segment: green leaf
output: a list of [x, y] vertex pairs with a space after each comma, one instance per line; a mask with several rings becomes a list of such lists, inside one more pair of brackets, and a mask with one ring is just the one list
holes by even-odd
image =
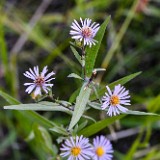
[[[73, 111], [68, 108], [62, 106], [56, 103], [44, 101], [43, 101], [39, 103], [36, 103], [22, 104], [16, 105], [4, 106], [4, 109], [20, 110], [24, 110], [28, 112], [31, 112], [36, 113], [32, 111], [57, 111], [64, 112], [71, 115], [73, 114]], [[91, 117], [84, 115], [82, 115], [83, 118], [88, 119], [94, 122], [96, 121]], [[53, 124], [57, 127], [59, 127], [55, 125], [57, 124]], [[62, 102], [64, 103], [63, 100]], [[67, 103], [66, 101], [65, 104]], [[36, 116], [35, 114], [34, 116]]]
[[41, 104], [32, 103], [28, 104], [22, 104], [16, 105], [4, 106], [4, 109], [20, 110], [27, 110], [42, 111], [59, 111], [63, 112], [70, 113], [70, 110], [64, 107], [54, 103], [51, 105], [50, 103], [47, 105]]
[[34, 134], [36, 138], [37, 139], [35, 139], [38, 144], [38, 146], [39, 146], [46, 152], [52, 155], [56, 155], [56, 153], [54, 153], [52, 145], [52, 140], [50, 135], [46, 129], [41, 126], [37, 124], [34, 124], [33, 126]]
[[67, 76], [67, 77], [71, 78], [75, 78], [83, 80], [83, 78], [82, 78], [78, 75], [74, 73], [72, 73]]
[[71, 45], [71, 49], [74, 55], [81, 65], [82, 65], [82, 62], [81, 57], [74, 47], [72, 46]]
[[132, 74], [128, 76], [126, 76], [120, 79], [109, 84], [109, 86], [111, 89], [114, 88], [115, 85], [120, 84], [122, 85], [128, 82], [142, 73], [141, 71], [139, 72], [137, 72]]
[[[131, 80], [136, 77], [140, 74], [141, 74], [141, 72], [137, 72], [128, 76], [126, 76], [120, 79], [109, 84], [107, 85], [112, 89], [113, 89], [115, 85], [121, 84], [122, 85], [123, 85]], [[106, 87], [104, 87], [98, 91], [98, 93], [99, 97], [103, 96], [106, 91]], [[97, 98], [96, 95], [92, 95], [91, 98], [91, 100], [95, 100]]]
[[88, 86], [86, 89], [86, 83], [84, 83], [82, 87], [78, 97], [77, 97], [75, 106], [71, 121], [70, 122], [69, 126], [69, 130], [71, 130], [79, 120], [83, 114], [88, 101], [91, 93], [91, 90]]
[[151, 99], [150, 99], [147, 105], [148, 112], [149, 111], [155, 112], [154, 113], [159, 111], [160, 109], [159, 105], [160, 107], [160, 95], [159, 95], [155, 97]]
[[126, 115], [120, 115], [118, 116], [110, 117], [109, 119], [109, 117], [103, 120], [97, 122], [87, 127], [79, 132], [78, 131], [78, 135], [83, 135], [87, 137], [91, 136], [95, 134], [105, 128], [109, 125], [113, 123], [117, 120], [120, 119]]
[[[60, 105], [61, 106], [63, 105], [66, 106], [67, 109], [67, 107], [72, 105], [70, 102], [62, 100], [56, 100], [56, 102], [55, 103], [47, 101], [41, 101], [37, 103], [40, 104], [48, 106], [56, 106]], [[61, 105], [59, 104], [63, 104]], [[34, 104], [35, 104], [35, 103], [34, 102]]]
[[14, 98], [4, 92], [0, 90], [0, 96], [1, 96], [10, 104], [21, 104], [21, 102], [20, 102]]
[[[124, 113], [125, 112], [120, 112], [120, 113], [133, 115], [137, 115], [150, 116], [160, 116], [160, 115], [154, 113], [148, 112], [144, 112], [138, 111], [128, 110], [128, 111]], [[101, 108], [101, 104], [94, 102], [90, 102], [87, 104], [95, 109], [100, 110], [102, 110]], [[108, 111], [108, 109], [106, 109], [103, 111]]]
[[96, 59], [101, 43], [105, 32], [107, 26], [110, 20], [110, 16], [107, 17], [107, 18], [102, 25], [101, 25], [99, 30], [95, 38], [98, 42], [97, 44], [91, 47], [86, 48], [86, 73], [88, 77], [90, 77], [92, 73]]
[[56, 127], [48, 129], [59, 134], [61, 134], [67, 136], [70, 134], [63, 128], [61, 127], [57, 128]]
[[140, 132], [140, 133], [137, 138], [134, 142], [130, 148], [128, 152], [123, 159], [126, 160], [130, 160], [134, 159], [134, 157], [133, 159], [134, 155], [136, 152], [141, 143], [141, 140], [143, 132]]
[[87, 120], [85, 121], [78, 126], [78, 131], [79, 131], [86, 127], [88, 122]]
[[88, 105], [95, 109], [99, 110], [103, 110], [101, 108], [101, 104], [96, 102], [89, 102]]
[[160, 116], [160, 115], [153, 113], [147, 112], [135, 111], [129, 110], [125, 113], [124, 114], [137, 115], [150, 116]]
[[69, 102], [72, 103], [76, 100], [76, 98], [78, 95], [80, 91], [80, 88], [79, 88], [75, 90], [72, 94], [69, 99]]
[[[21, 110], [21, 112], [19, 111], [20, 114], [27, 118], [31, 121], [35, 122], [35, 121], [48, 128], [55, 126], [57, 125], [52, 122], [48, 120], [42, 116], [35, 112], [31, 111], [27, 111], [23, 112]], [[10, 104], [15, 104], [13, 105], [21, 104], [20, 102], [6, 93], [0, 90], [0, 96], [1, 96]]]
[[3, 24], [2, 20], [0, 20], [0, 54], [1, 52], [0, 57], [2, 64], [2, 66], [4, 71], [5, 77], [7, 82], [12, 83], [12, 79], [10, 78], [9, 63], [8, 56], [9, 58], [7, 51], [7, 47], [6, 42], [5, 33], [4, 29], [5, 31], [4, 22]]

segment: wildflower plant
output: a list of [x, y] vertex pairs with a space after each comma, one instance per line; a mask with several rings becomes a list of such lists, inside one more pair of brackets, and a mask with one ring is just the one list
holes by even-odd
[[[39, 97], [37, 103], [22, 104], [17, 100], [3, 92], [0, 92], [1, 96], [8, 100], [12, 105], [3, 107], [5, 109], [26, 110], [24, 116], [30, 117], [26, 120], [31, 124], [36, 123], [28, 138], [30, 140], [36, 139], [38, 137], [45, 150], [49, 153], [48, 157], [42, 157], [47, 160], [49, 156], [55, 159], [82, 160], [88, 159], [99, 160], [110, 160], [114, 157], [112, 143], [104, 136], [96, 136], [93, 140], [93, 144], [90, 136], [96, 135], [100, 131], [107, 134], [103, 129], [108, 127], [113, 123], [119, 120], [124, 116], [128, 114], [137, 115], [154, 115], [156, 114], [129, 110], [126, 106], [131, 104], [129, 91], [125, 89], [124, 85], [131, 80], [140, 74], [140, 72], [129, 75], [111, 83], [105, 82], [105, 86], [100, 84], [100, 88], [95, 80], [95, 77], [105, 71], [105, 68], [95, 68], [95, 65], [97, 54], [102, 54], [99, 50], [105, 31], [111, 17], [108, 17], [101, 25], [88, 18], [84, 19], [80, 18], [80, 22], [73, 20], [69, 34], [70, 33], [72, 40], [71, 45], [71, 49], [75, 57], [83, 70], [80, 74], [72, 73], [67, 78], [74, 78], [82, 81], [81, 86], [70, 96], [70, 100], [60, 100], [54, 91], [53, 83], [54, 75], [55, 75], [54, 71], [48, 72], [48, 68], [51, 70], [50, 66], [45, 66], [40, 73], [38, 66], [29, 68], [29, 70], [24, 72], [24, 77], [29, 78], [25, 80], [24, 86], [27, 86], [26, 91], [29, 94], [33, 93], [34, 95]], [[66, 123], [60, 125], [46, 118], [35, 111], [62, 112], [70, 116], [70, 120]], [[92, 110], [99, 115], [103, 112], [105, 116], [102, 120], [96, 116], [88, 114]], [[58, 133], [58, 137], [53, 135], [54, 146], [52, 143], [52, 137], [48, 131]], [[79, 42], [79, 45], [73, 42]], [[30, 78], [31, 82], [28, 81]]]

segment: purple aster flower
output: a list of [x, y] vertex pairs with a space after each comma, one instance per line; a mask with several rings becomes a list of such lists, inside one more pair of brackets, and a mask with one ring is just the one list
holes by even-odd
[[92, 155], [93, 155], [91, 146], [89, 142], [89, 139], [84, 137], [81, 134], [80, 138], [79, 136], [74, 137], [76, 138], [70, 137], [70, 138], [65, 140], [64, 144], [62, 144], [62, 147], [60, 149], [62, 153], [60, 155], [63, 157], [68, 157], [68, 160], [90, 160]]
[[112, 92], [108, 86], [106, 86], [106, 87], [108, 91], [108, 93], [105, 93], [105, 96], [103, 96], [102, 101], [104, 101], [101, 107], [102, 109], [103, 110], [107, 108], [108, 110], [107, 114], [110, 116], [120, 114], [121, 111], [123, 113], [127, 112], [128, 109], [122, 106], [123, 105], [130, 105], [130, 98], [129, 91], [124, 88], [124, 87], [119, 84], [120, 85], [116, 85], [113, 92]]
[[48, 91], [50, 91], [52, 86], [54, 85], [49, 83], [52, 79], [56, 79], [54, 78], [49, 78], [55, 74], [53, 71], [49, 73], [46, 76], [47, 70], [48, 72], [47, 66], [44, 67], [41, 73], [39, 73], [39, 67], [37, 66], [33, 68], [33, 71], [30, 67], [28, 72], [27, 70], [24, 74], [25, 77], [26, 75], [26, 77], [31, 79], [34, 81], [31, 83], [24, 83], [25, 86], [28, 86], [26, 90], [26, 91], [29, 95], [34, 89], [34, 96], [36, 97], [37, 95], [41, 95], [41, 90], [43, 90], [47, 95]]
[[80, 18], [81, 24], [80, 26], [79, 24], [75, 19], [74, 22], [72, 22], [70, 34], [72, 35], [72, 39], [79, 40], [79, 41], [83, 41], [84, 45], [85, 47], [85, 45], [89, 45], [91, 48], [92, 44], [95, 45], [97, 41], [94, 39], [92, 38], [94, 38], [96, 34], [99, 29], [99, 24], [94, 22], [92, 24], [92, 20], [88, 18], [86, 18], [83, 22], [82, 18]]
[[97, 136], [97, 137], [93, 139], [93, 147], [94, 147], [93, 151], [94, 155], [92, 156], [93, 158], [93, 160], [112, 160], [113, 155], [112, 154], [113, 152], [112, 145], [108, 139], [101, 135], [102, 136]]

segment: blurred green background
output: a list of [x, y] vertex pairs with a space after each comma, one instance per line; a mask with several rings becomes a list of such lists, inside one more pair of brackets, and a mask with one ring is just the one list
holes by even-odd
[[[106, 68], [106, 73], [97, 75], [96, 81], [106, 85], [106, 84], [133, 73], [142, 71], [141, 75], [125, 85], [130, 90], [132, 97], [132, 109], [157, 113], [160, 113], [160, 52], [160, 0], [74, 0], [44, 0], [40, 1], [28, 0], [0, 0], [0, 89], [24, 103], [33, 102], [30, 96], [25, 93], [25, 88], [23, 85], [26, 81], [22, 73], [36, 65], [42, 68], [47, 64], [50, 70], [56, 71], [56, 79], [54, 82], [53, 93], [60, 99], [68, 100], [70, 96], [79, 86], [81, 82], [66, 77], [72, 72], [81, 74], [81, 68], [72, 53], [70, 47], [70, 43], [71, 39], [69, 33], [71, 23], [74, 19], [79, 20], [80, 17], [84, 18], [88, 17], [101, 24], [105, 20], [107, 16], [111, 15], [111, 19], [106, 31], [96, 62], [96, 67], [102, 67]], [[114, 159], [124, 159], [160, 160], [160, 154], [160, 123], [159, 118], [152, 117], [134, 116], [127, 116], [100, 133], [107, 134], [112, 141], [115, 152]], [[18, 112], [9, 110], [3, 110], [3, 106], [8, 104], [4, 99], [0, 97], [0, 104], [1, 108], [0, 115], [0, 159], [12, 160], [45, 159], [49, 159], [50, 152], [44, 144], [36, 140], [26, 143], [28, 137], [34, 124], [28, 122], [24, 116]], [[44, 112], [39, 113], [58, 124], [64, 123], [66, 126], [69, 118], [64, 119], [64, 114], [60, 113]], [[51, 132], [52, 142], [56, 143], [56, 136]]]

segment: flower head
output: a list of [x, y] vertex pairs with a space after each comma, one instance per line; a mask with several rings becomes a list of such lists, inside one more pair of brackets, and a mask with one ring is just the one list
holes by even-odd
[[24, 77], [25, 75], [26, 77], [31, 79], [34, 81], [31, 83], [24, 83], [25, 86], [28, 86], [26, 90], [26, 91], [29, 95], [34, 89], [34, 96], [41, 95], [41, 90], [43, 90], [46, 94], [50, 90], [53, 85], [53, 84], [48, 83], [53, 79], [56, 79], [54, 78], [49, 78], [56, 73], [53, 72], [53, 71], [49, 73], [46, 76], [47, 70], [48, 72], [47, 66], [44, 67], [41, 73], [39, 73], [39, 67], [37, 66], [33, 68], [33, 71], [30, 67], [29, 71], [27, 71], [24, 73]]
[[94, 147], [93, 152], [94, 152], [93, 159], [96, 160], [111, 160], [113, 156], [112, 154], [113, 152], [112, 145], [108, 139], [101, 135], [102, 136], [97, 136], [97, 137], [93, 139], [93, 149]]
[[105, 93], [105, 96], [103, 96], [102, 101], [104, 101], [102, 106], [101, 107], [103, 110], [107, 108], [108, 110], [107, 114], [110, 116], [120, 114], [120, 112], [127, 112], [125, 111], [129, 110], [121, 105], [130, 105], [130, 98], [129, 91], [124, 88], [124, 87], [119, 84], [120, 85], [116, 85], [113, 92], [112, 92], [108, 86], [106, 86], [106, 87], [108, 91], [108, 93]]
[[81, 23], [81, 27], [75, 19], [74, 22], [72, 22], [70, 34], [71, 34], [73, 39], [81, 41], [83, 41], [84, 45], [85, 47], [85, 45], [89, 45], [91, 47], [93, 43], [94, 46], [97, 41], [94, 39], [92, 38], [94, 38], [96, 34], [99, 29], [99, 24], [94, 22], [92, 23], [91, 24], [92, 20], [88, 18], [87, 18], [83, 21], [81, 17], [80, 19]]
[[73, 159], [80, 160], [86, 160], [91, 158], [89, 157], [91, 157], [93, 153], [90, 151], [92, 150], [91, 146], [89, 142], [89, 139], [82, 136], [76, 136], [75, 139], [73, 137], [69, 137], [71, 138], [65, 140], [64, 144], [61, 145], [63, 146], [59, 149], [63, 152], [60, 155], [63, 157], [68, 157], [68, 160], [75, 160]]

